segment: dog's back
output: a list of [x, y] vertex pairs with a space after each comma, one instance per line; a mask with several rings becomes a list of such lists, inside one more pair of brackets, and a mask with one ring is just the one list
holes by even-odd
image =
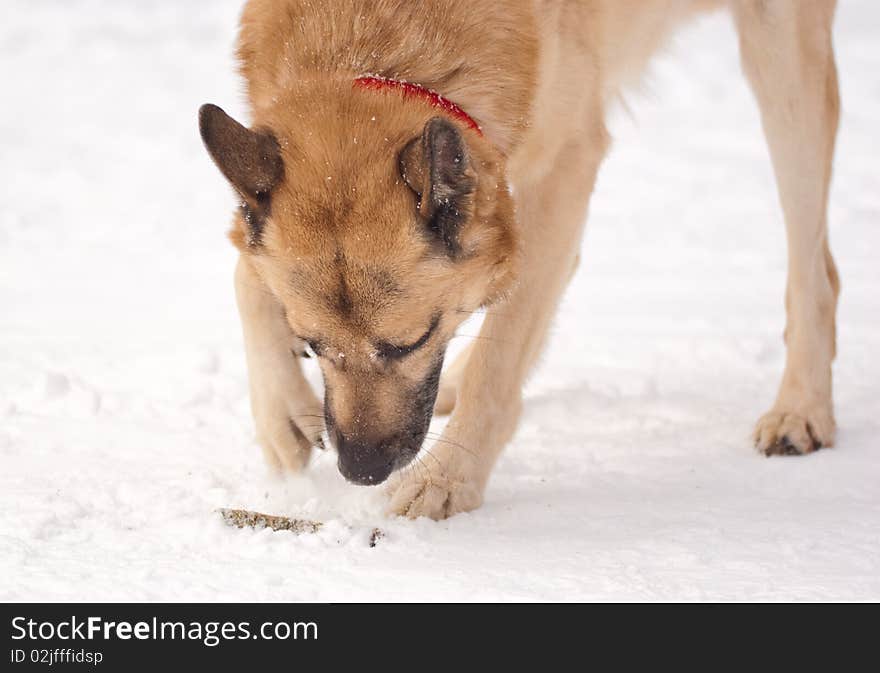
[[302, 81], [372, 74], [419, 83], [463, 104], [498, 136], [499, 141], [521, 132], [527, 123], [538, 49], [533, 16], [526, 1], [505, 2], [460, 0], [327, 0], [318, 4], [301, 0], [250, 0], [243, 12], [238, 52], [252, 105], [256, 110], [270, 104], [279, 91], [297, 86]]
[[390, 78], [416, 82], [462, 104], [486, 126], [498, 146], [510, 151], [527, 128], [534, 125], [536, 99], [554, 100], [571, 112], [583, 107], [584, 94], [601, 93], [604, 101], [612, 98], [622, 86], [636, 81], [650, 58], [676, 26], [695, 12], [723, 5], [723, 0], [586, 0], [581, 2], [516, 0], [505, 2], [490, 0], [327, 0], [319, 5], [303, 0], [249, 0], [242, 15], [238, 52], [250, 99], [255, 110], [270, 104], [279, 92], [311, 79], [355, 74], [378, 74]]

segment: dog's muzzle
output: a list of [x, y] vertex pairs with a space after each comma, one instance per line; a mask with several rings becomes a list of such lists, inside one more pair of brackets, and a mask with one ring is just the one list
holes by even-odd
[[338, 469], [347, 480], [360, 485], [378, 485], [385, 481], [393, 471], [409, 463], [418, 452], [425, 435], [407, 437], [408, 441], [404, 442], [402, 437], [394, 437], [376, 441], [369, 441], [348, 437], [337, 429], [331, 428], [329, 435], [338, 453]]

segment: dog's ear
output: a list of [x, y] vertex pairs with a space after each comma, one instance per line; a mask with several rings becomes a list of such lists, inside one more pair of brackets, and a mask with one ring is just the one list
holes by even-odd
[[476, 187], [476, 175], [469, 159], [466, 143], [458, 127], [444, 117], [435, 117], [427, 122], [420, 137], [413, 138], [400, 153], [399, 166], [402, 178], [416, 194], [418, 212], [425, 221], [430, 231], [442, 241], [449, 253], [454, 256], [460, 252], [459, 233], [473, 211], [473, 198]]
[[278, 142], [270, 131], [248, 129], [229, 116], [220, 107], [206, 103], [199, 109], [199, 126], [202, 139], [214, 162], [232, 185], [251, 206], [256, 206], [265, 200], [269, 193], [283, 177], [284, 167]]

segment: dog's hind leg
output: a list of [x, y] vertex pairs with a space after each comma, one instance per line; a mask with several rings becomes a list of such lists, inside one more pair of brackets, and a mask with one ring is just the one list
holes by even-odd
[[302, 469], [308, 460], [312, 446], [318, 442], [324, 428], [322, 406], [301, 371], [298, 356], [304, 346], [293, 335], [286, 321], [282, 307], [258, 277], [245, 258], [241, 257], [236, 268], [235, 279], [236, 294], [243, 330], [250, 388], [250, 396], [257, 437], [270, 467], [296, 472]]
[[434, 408], [434, 413], [440, 415], [448, 415], [454, 410], [458, 389], [471, 352], [473, 348], [473, 342], [460, 352], [453, 363], [442, 375]]
[[[470, 354], [473, 349], [473, 343], [471, 343], [457, 356], [453, 363], [443, 375], [434, 408], [434, 414], [449, 415], [454, 409], [458, 391]], [[576, 254], [570, 271], [568, 281], [572, 279], [580, 263], [580, 254]]]
[[[472, 342], [458, 355], [451, 366], [443, 374], [434, 408], [434, 414], [447, 415], [451, 413], [455, 406], [458, 390], [461, 384], [461, 380], [467, 365], [468, 359], [473, 348]], [[576, 253], [569, 275], [569, 282], [573, 277], [580, 263], [580, 255]]]
[[495, 460], [516, 429], [520, 413], [522, 385], [545, 340], [546, 332], [559, 300], [577, 264], [587, 204], [608, 139], [603, 126], [597, 125], [592, 136], [588, 130], [578, 140], [569, 142], [549, 164], [553, 166], [544, 176], [516, 184], [517, 210], [523, 237], [523, 260], [518, 280], [508, 300], [487, 313], [478, 338], [473, 342], [462, 373], [454, 412], [444, 433], [425, 458], [404, 473], [393, 486], [390, 511], [412, 517], [427, 516], [437, 519], [479, 507]]
[[765, 454], [803, 454], [833, 443], [835, 428], [832, 405], [832, 360], [835, 354], [835, 312], [840, 283], [828, 245], [827, 204], [839, 110], [838, 90], [831, 35], [835, 2], [831, 0], [735, 0], [733, 10], [739, 34], [743, 66], [759, 104], [785, 220], [788, 246], [788, 275], [786, 293], [786, 365], [778, 396], [771, 410], [759, 420], [755, 432], [756, 447]]

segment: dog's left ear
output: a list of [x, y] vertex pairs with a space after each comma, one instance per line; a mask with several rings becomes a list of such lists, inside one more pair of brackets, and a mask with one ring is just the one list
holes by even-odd
[[264, 130], [251, 130], [236, 121], [216, 105], [206, 104], [199, 109], [199, 128], [204, 144], [215, 163], [232, 185], [253, 208], [267, 198], [269, 193], [282, 179], [284, 170], [279, 144], [271, 132]]
[[476, 175], [469, 158], [466, 143], [459, 128], [450, 121], [442, 117], [435, 117], [427, 122], [420, 137], [416, 137], [405, 146], [399, 157], [399, 167], [402, 178], [417, 196], [417, 207], [420, 215], [425, 221], [430, 231], [442, 241], [450, 255], [455, 256], [461, 251], [459, 236], [461, 229], [473, 212], [473, 199], [476, 187]]

